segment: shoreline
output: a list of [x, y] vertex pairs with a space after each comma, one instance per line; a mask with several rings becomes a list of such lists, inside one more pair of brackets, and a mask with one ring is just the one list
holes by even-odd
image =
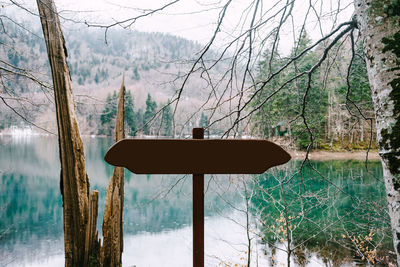
[[[367, 150], [347, 151], [332, 151], [320, 150], [310, 151], [309, 158], [312, 160], [318, 161], [333, 160], [356, 160], [365, 161], [367, 154]], [[292, 150], [287, 152], [291, 155], [293, 159], [305, 159], [306, 151], [298, 151]], [[370, 150], [368, 154], [368, 160], [381, 160], [377, 150]]]
[[[317, 161], [330, 160], [359, 160], [361, 161], [366, 160], [367, 150], [345, 151], [340, 151], [318, 150], [312, 150], [309, 155], [309, 159]], [[48, 137], [56, 137], [49, 134], [36, 133], [34, 134], [28, 134], [24, 133], [15, 135], [8, 132], [0, 132], [0, 136], [7, 137], [35, 137], [39, 136]], [[305, 158], [306, 152], [298, 150], [287, 150], [290, 155], [291, 155], [292, 159], [296, 159], [300, 160]], [[381, 160], [377, 150], [375, 149], [369, 151], [368, 156], [368, 160]], [[82, 134], [82, 139], [91, 138], [107, 138], [107, 136], [97, 135], [86, 135]], [[149, 136], [147, 137], [141, 137], [144, 138], [152, 138]]]

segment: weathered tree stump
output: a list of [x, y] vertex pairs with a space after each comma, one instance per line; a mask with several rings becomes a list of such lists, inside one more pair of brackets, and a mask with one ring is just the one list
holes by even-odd
[[[102, 250], [102, 260], [103, 266], [121, 266], [122, 262], [121, 257], [123, 249], [123, 215], [124, 193], [124, 167], [115, 167], [113, 173], [111, 180], [107, 188], [105, 209], [102, 228], [104, 240]], [[125, 138], [124, 129], [124, 99], [125, 93], [124, 78], [123, 78], [120, 91], [118, 107], [114, 137], [114, 141], [117, 142]]]
[[[124, 193], [124, 171], [122, 167], [114, 168], [113, 176], [107, 188], [105, 211], [103, 223], [104, 242], [102, 247], [98, 235], [96, 225], [98, 213], [98, 192], [94, 191], [90, 195], [90, 185], [85, 166], [84, 148], [79, 131], [75, 111], [74, 97], [72, 92], [70, 72], [67, 63], [67, 51], [55, 5], [52, 0], [37, 0], [38, 9], [40, 14], [42, 26], [52, 73], [56, 109], [61, 167], [60, 187], [63, 198], [65, 258], [65, 266], [122, 266], [121, 258], [123, 249], [123, 222], [122, 218]], [[115, 143], [124, 138], [124, 100], [125, 88], [123, 79], [121, 86], [114, 139]]]
[[37, 0], [37, 3], [52, 74], [56, 109], [61, 166], [60, 186], [63, 199], [64, 227], [65, 266], [87, 266], [98, 259], [98, 255], [100, 243], [97, 237], [96, 225], [97, 215], [98, 192], [94, 191], [90, 196], [90, 186], [85, 167], [84, 149], [79, 130], [74, 108], [74, 98], [72, 93], [70, 72], [67, 62], [67, 54], [65, 43], [55, 5], [52, 0]]

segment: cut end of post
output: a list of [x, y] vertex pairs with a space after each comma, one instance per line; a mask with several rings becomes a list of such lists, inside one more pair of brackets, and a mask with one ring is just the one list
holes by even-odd
[[193, 138], [194, 139], [204, 139], [204, 128], [193, 128], [192, 132]]

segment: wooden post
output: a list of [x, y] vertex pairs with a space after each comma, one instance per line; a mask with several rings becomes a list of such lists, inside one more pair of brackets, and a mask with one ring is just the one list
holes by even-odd
[[[204, 267], [204, 174], [193, 174], [193, 267]], [[193, 139], [204, 139], [204, 128], [193, 128]], [[195, 153], [197, 151], [192, 151]]]

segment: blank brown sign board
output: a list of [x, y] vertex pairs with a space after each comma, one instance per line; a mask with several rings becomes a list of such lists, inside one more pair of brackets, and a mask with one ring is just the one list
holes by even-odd
[[105, 155], [105, 160], [110, 164], [116, 166], [125, 167], [134, 173], [139, 174], [261, 174], [271, 167], [286, 163], [291, 159], [290, 155], [279, 146], [271, 142], [264, 140], [245, 140], [223, 139], [124, 139], [113, 145]]
[[204, 267], [204, 174], [261, 174], [271, 167], [283, 164], [290, 160], [290, 155], [279, 146], [271, 142], [264, 140], [203, 139], [205, 130], [201, 128], [193, 128], [193, 139], [125, 139], [118, 142], [109, 149], [105, 156], [105, 160], [111, 165], [128, 168], [132, 172], [138, 174], [193, 174], [193, 267]]

